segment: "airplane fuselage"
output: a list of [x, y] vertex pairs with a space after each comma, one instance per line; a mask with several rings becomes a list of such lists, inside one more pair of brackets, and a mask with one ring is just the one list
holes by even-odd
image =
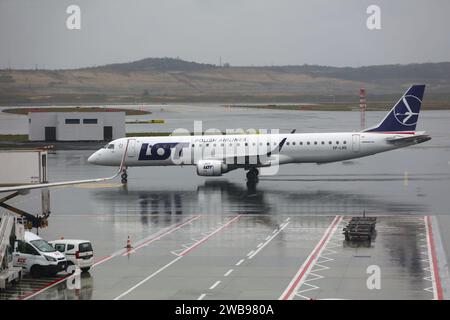
[[387, 140], [413, 136], [415, 132], [407, 133], [382, 133], [351, 132], [347, 133], [306, 133], [302, 134], [230, 135], [178, 136], [156, 137], [134, 137], [117, 139], [96, 152], [88, 159], [91, 163], [110, 166], [119, 166], [128, 141], [128, 148], [125, 163], [126, 167], [146, 166], [196, 165], [199, 160], [219, 160], [242, 167], [248, 167], [253, 157], [253, 167], [264, 167], [275, 160], [280, 164], [295, 163], [324, 163], [341, 161], [363, 157], [411, 145], [416, 143], [407, 143], [399, 145], [390, 144]]

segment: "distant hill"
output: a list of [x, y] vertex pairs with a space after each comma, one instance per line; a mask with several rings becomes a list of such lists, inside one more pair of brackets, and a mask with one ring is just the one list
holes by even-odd
[[359, 68], [319, 66], [315, 65], [256, 67], [222, 67], [215, 65], [192, 62], [171, 58], [148, 58], [138, 61], [71, 70], [0, 70], [0, 104], [5, 105], [27, 103], [94, 103], [178, 102], [202, 101], [225, 102], [353, 102], [357, 102], [359, 87], [366, 87], [369, 98], [386, 101], [396, 99], [405, 88], [414, 83], [424, 83], [428, 85], [427, 96], [437, 101], [450, 101], [450, 62], [401, 65], [364, 66]]
[[421, 63], [423, 64], [391, 65], [365, 66], [356, 68], [346, 67], [334, 67], [313, 65], [293, 66], [285, 66], [265, 68], [269, 70], [299, 74], [306, 74], [319, 77], [328, 77], [347, 80], [375, 82], [380, 80], [389, 79], [401, 79], [425, 81], [432, 80], [450, 80], [450, 62], [444, 62], [440, 63]]
[[132, 72], [155, 71], [163, 72], [174, 71], [196, 71], [206, 69], [214, 68], [216, 65], [184, 61], [184, 60], [172, 58], [148, 58], [136, 61], [127, 63], [110, 64], [93, 68], [87, 68], [90, 69], [105, 70], [115, 72]]

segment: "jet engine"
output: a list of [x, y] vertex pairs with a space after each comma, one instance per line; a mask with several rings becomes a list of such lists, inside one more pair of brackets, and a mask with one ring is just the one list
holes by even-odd
[[221, 161], [219, 160], [199, 160], [197, 164], [197, 174], [200, 176], [220, 176], [224, 173], [228, 172], [228, 166]]

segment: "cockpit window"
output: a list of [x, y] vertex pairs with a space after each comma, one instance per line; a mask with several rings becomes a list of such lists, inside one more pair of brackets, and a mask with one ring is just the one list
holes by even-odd
[[107, 144], [103, 146], [102, 149], [107, 149], [109, 145], [110, 144]]
[[114, 144], [109, 144], [108, 149], [114, 149]]

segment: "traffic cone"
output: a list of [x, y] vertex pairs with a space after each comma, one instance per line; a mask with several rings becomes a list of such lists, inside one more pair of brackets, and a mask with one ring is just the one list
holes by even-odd
[[126, 248], [128, 249], [132, 249], [131, 241], [130, 236], [128, 236], [127, 241]]

